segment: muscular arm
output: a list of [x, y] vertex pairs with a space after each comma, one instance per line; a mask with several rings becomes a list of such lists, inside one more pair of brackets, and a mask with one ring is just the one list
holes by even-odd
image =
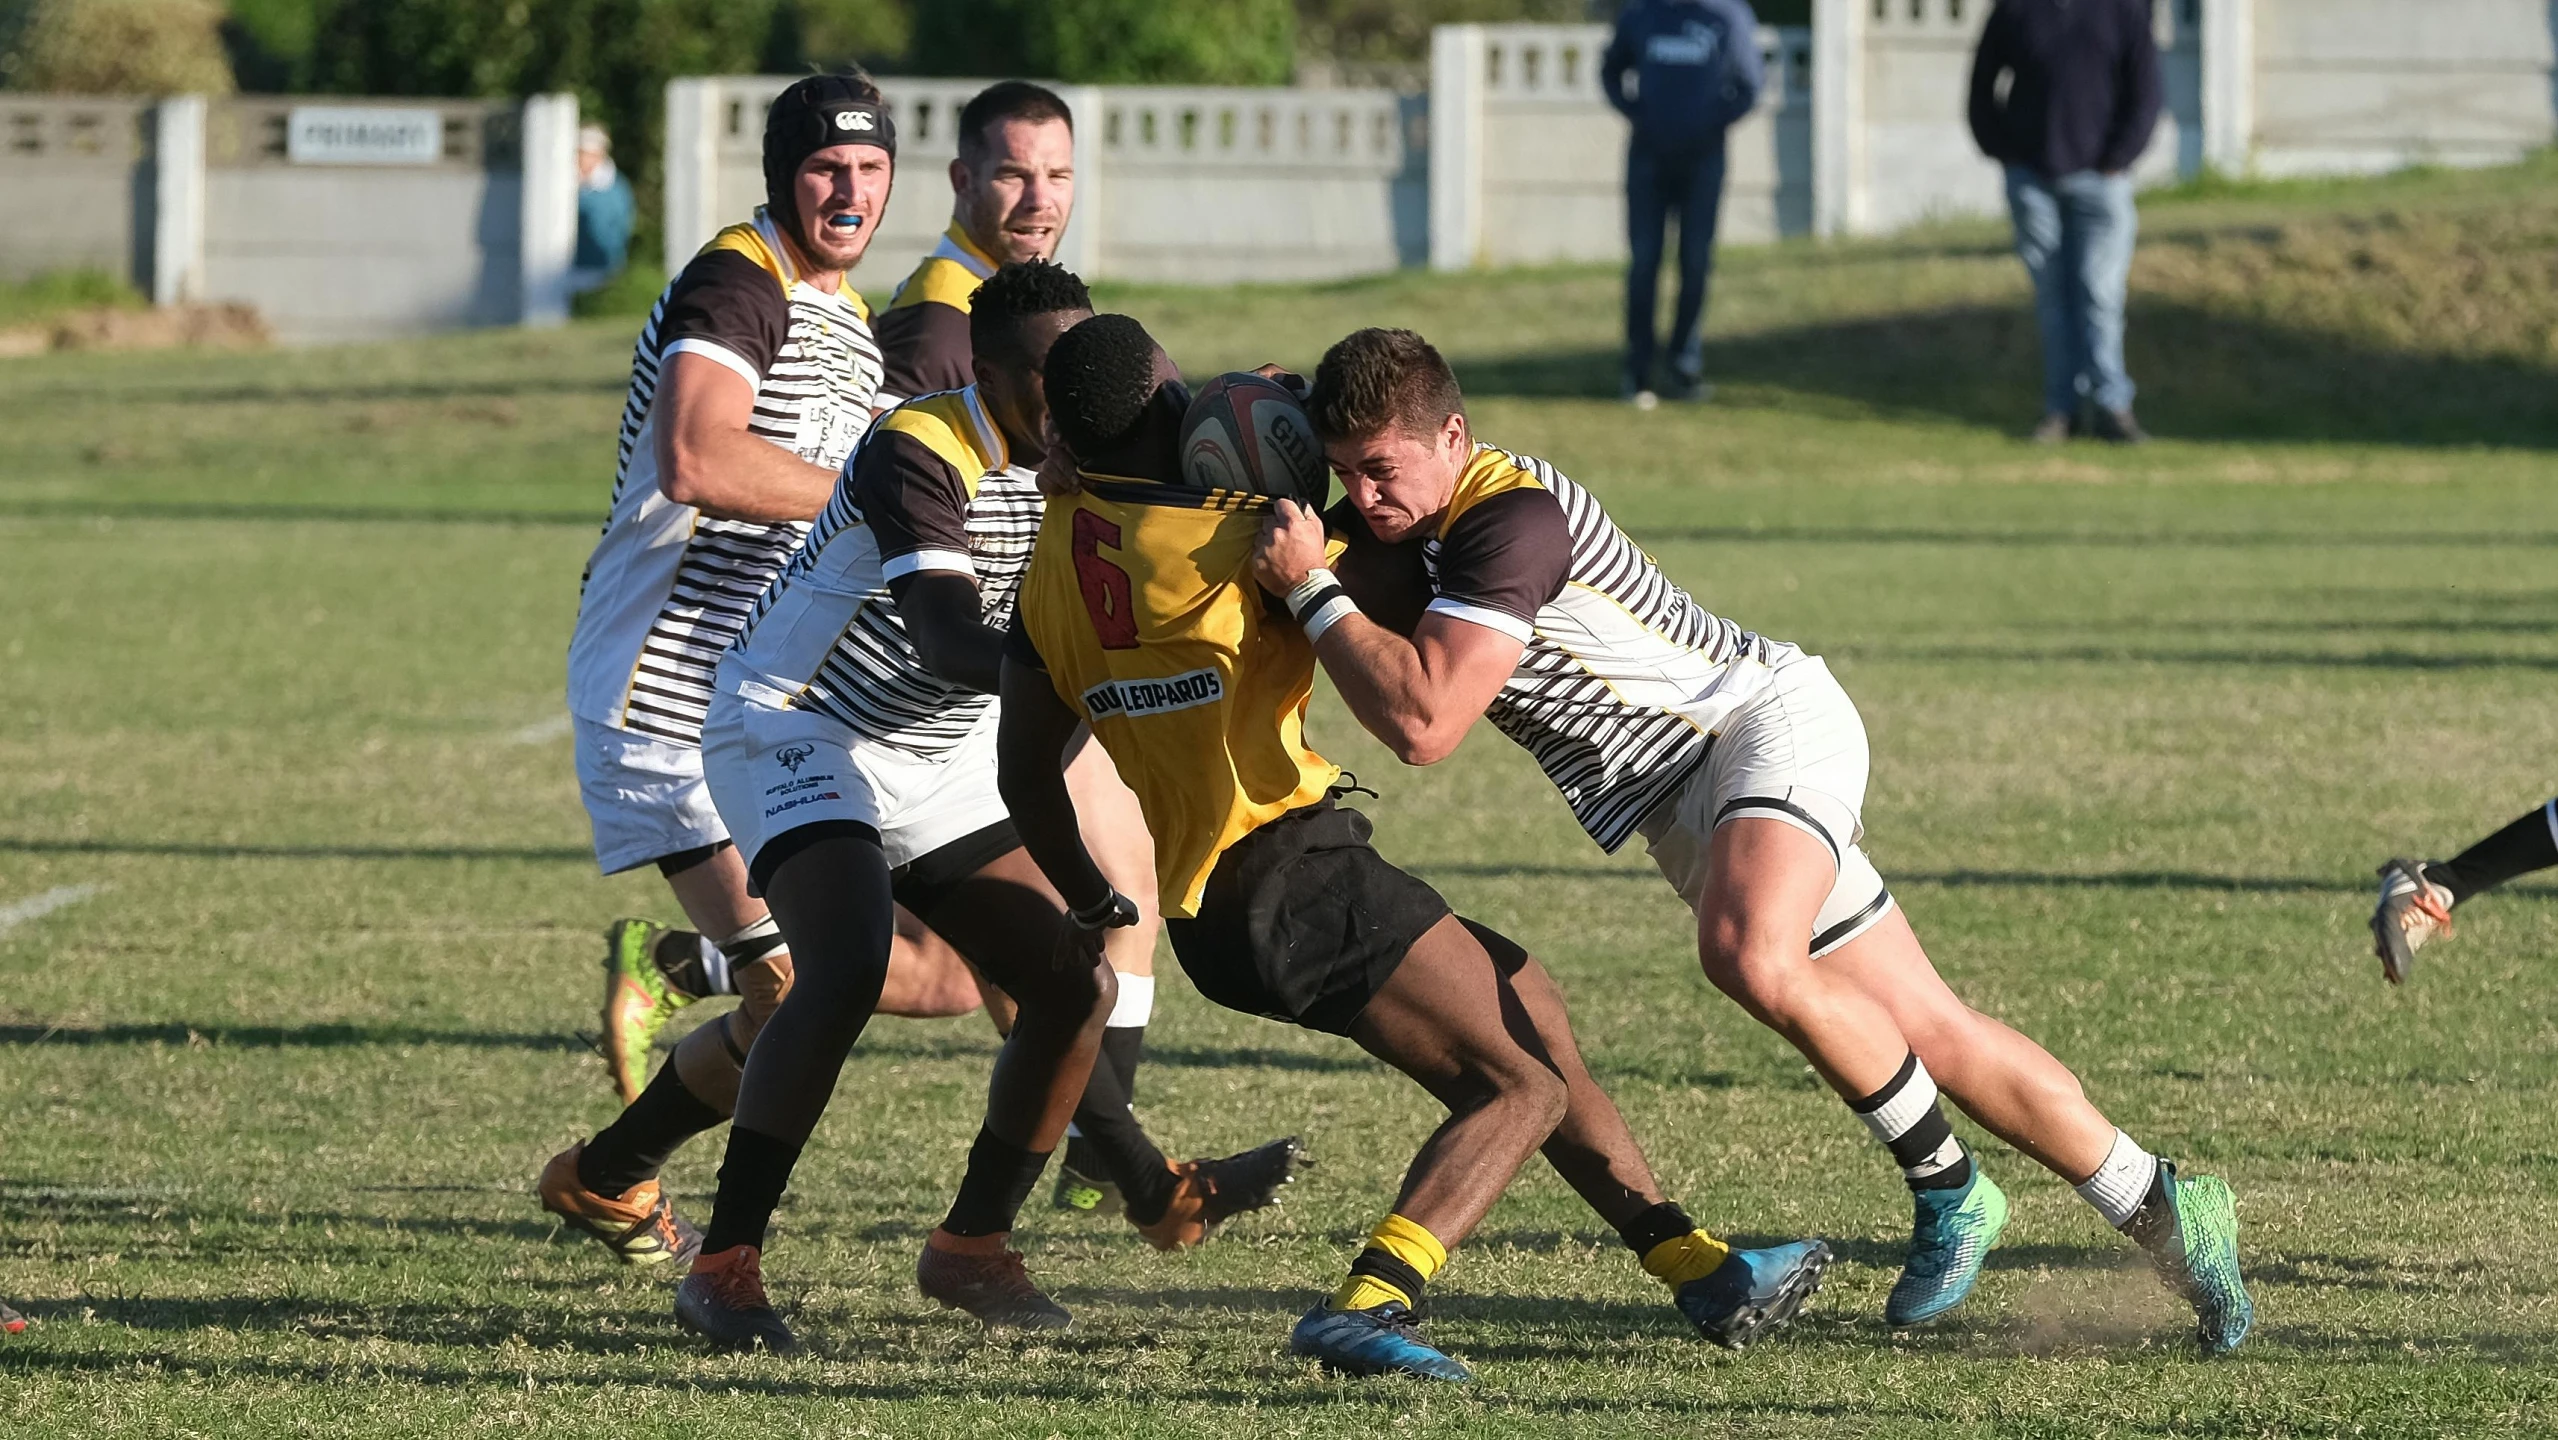
[[1006, 657], [1000, 668], [1001, 708], [997, 741], [998, 789], [1026, 850], [1072, 910], [1089, 912], [1113, 890], [1087, 850], [1063, 772], [1064, 757], [1081, 721], [1058, 696], [1048, 675], [1016, 658]]
[[1409, 640], [1359, 614], [1350, 615], [1327, 630], [1316, 643], [1316, 654], [1348, 707], [1364, 726], [1408, 765], [1432, 765], [1452, 753], [1513, 673], [1525, 647], [1521, 641], [1470, 621], [1435, 613], [1425, 615]]
[[1004, 642], [1001, 634], [984, 623], [980, 591], [973, 578], [950, 571], [916, 571], [888, 581], [888, 588], [924, 666], [943, 680], [985, 693], [996, 693], [1000, 684]]
[[671, 502], [691, 506], [717, 518], [763, 523], [812, 520], [826, 505], [836, 481], [836, 473], [811, 464], [748, 431], [756, 391], [743, 376], [704, 354], [676, 353], [663, 370], [654, 404], [654, 445], [660, 489]]

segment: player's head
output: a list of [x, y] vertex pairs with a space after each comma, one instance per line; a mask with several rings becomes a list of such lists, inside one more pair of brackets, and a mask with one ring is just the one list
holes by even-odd
[[1004, 80], [979, 93], [962, 109], [958, 122], [958, 153], [949, 170], [955, 197], [955, 216], [972, 243], [998, 264], [1053, 256], [1071, 214], [1075, 181], [1073, 118], [1068, 105], [1049, 89], [1026, 82]]
[[1042, 435], [1046, 409], [1041, 370], [1059, 337], [1093, 315], [1090, 294], [1076, 274], [1045, 259], [1006, 264], [974, 291], [969, 319], [974, 371], [981, 398], [1015, 445], [1032, 444]]
[[1057, 434], [1085, 471], [1177, 483], [1179, 424], [1190, 402], [1169, 359], [1139, 322], [1125, 315], [1104, 314], [1085, 319], [1056, 339], [1043, 365], [1045, 396]]
[[893, 185], [895, 138], [894, 122], [874, 81], [857, 72], [807, 77], [784, 89], [768, 109], [762, 147], [767, 211], [805, 265], [816, 271], [842, 271], [857, 262], [878, 228]]
[[1380, 540], [1401, 541], [1444, 512], [1473, 449], [1457, 378], [1438, 350], [1411, 330], [1372, 328], [1356, 332], [1330, 347], [1318, 366], [1307, 407], [1327, 459], [1342, 482], [1347, 497]]

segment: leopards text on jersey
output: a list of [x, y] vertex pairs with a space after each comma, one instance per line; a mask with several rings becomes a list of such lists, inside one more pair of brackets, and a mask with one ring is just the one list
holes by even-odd
[[970, 575], [978, 586], [984, 624], [1006, 628], [1041, 519], [1042, 503], [1032, 470], [1013, 463], [1005, 438], [973, 388], [914, 400], [882, 416], [856, 453], [801, 551], [789, 561], [760, 602], [720, 671], [719, 689], [754, 704], [810, 710], [837, 720], [865, 740], [931, 759], [953, 750], [991, 714], [995, 697], [944, 680], [924, 667], [886, 585], [900, 576], [928, 571]]
[[760, 523], [719, 519], [667, 499], [658, 485], [653, 404], [663, 368], [675, 354], [695, 354], [731, 369], [755, 388], [749, 432], [817, 466], [839, 468], [867, 427], [882, 368], [865, 304], [849, 287], [833, 295], [804, 283], [770, 221], [760, 210], [754, 222], [726, 228], [669, 283], [639, 336], [620, 434], [618, 468], [610, 515], [587, 569], [569, 661], [569, 706], [580, 717], [684, 745], [696, 745], [717, 662], [762, 591], [808, 531], [806, 522]]
[[1347, 545], [1334, 567], [1346, 589], [1377, 622], [1409, 635], [1425, 609], [1486, 626], [1526, 643], [1518, 667], [1485, 711], [1496, 727], [1531, 753], [1590, 835], [1610, 852], [1622, 845], [1645, 815], [1687, 777], [1721, 723], [1766, 688], [1772, 664], [1796, 652], [1711, 614], [1665, 576], [1588, 494], [1543, 461], [1479, 445], [1436, 532], [1417, 542], [1386, 546], [1345, 501], [1326, 517]]
[[1269, 498], [1098, 475], [1088, 469], [1081, 492], [1050, 501], [1006, 652], [1008, 659], [1045, 671], [1063, 702], [1085, 719], [1137, 799], [1156, 848], [1159, 907], [1168, 918], [1195, 918], [1208, 880], [1229, 847], [1281, 816], [1320, 802], [1341, 772], [1305, 744], [1303, 725], [1316, 659], [1301, 629], [1255, 583], [1248, 562], [1271, 503]]

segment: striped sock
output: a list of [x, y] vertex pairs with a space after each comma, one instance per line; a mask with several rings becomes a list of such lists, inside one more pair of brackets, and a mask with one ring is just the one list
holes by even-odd
[[1910, 1054], [1891, 1082], [1871, 1095], [1850, 1103], [1850, 1107], [1893, 1155], [1912, 1190], [1957, 1189], [1970, 1182], [1972, 1167], [1968, 1153], [1953, 1133], [1941, 1107], [1937, 1087], [1916, 1054]]

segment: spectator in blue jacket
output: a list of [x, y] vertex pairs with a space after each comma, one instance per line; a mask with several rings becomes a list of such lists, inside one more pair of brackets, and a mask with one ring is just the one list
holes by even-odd
[[2123, 358], [2124, 305], [2138, 222], [2129, 172], [2148, 144], [2161, 106], [2161, 77], [2148, 0], [2000, 0], [1986, 21], [1971, 77], [1968, 118], [1982, 152], [2004, 165], [2016, 247], [2034, 283], [2045, 375], [2043, 415], [2032, 436], [2048, 444], [2085, 432], [2121, 444], [2146, 439], [2133, 413], [2134, 387]]
[[1701, 328], [1726, 165], [1725, 132], [1754, 108], [1765, 78], [1755, 14], [1745, 0], [1636, 0], [1622, 12], [1599, 69], [1609, 103], [1632, 122], [1625, 185], [1631, 255], [1627, 281], [1625, 397], [1643, 409], [1658, 403], [1653, 389], [1659, 276], [1668, 218], [1677, 214], [1679, 285], [1670, 342], [1670, 392], [1674, 398], [1704, 399]]
[[580, 293], [602, 285], [619, 273], [625, 266], [636, 215], [635, 197], [628, 181], [620, 175], [611, 158], [609, 136], [601, 126], [587, 125], [579, 131], [577, 232], [571, 267], [571, 288]]

